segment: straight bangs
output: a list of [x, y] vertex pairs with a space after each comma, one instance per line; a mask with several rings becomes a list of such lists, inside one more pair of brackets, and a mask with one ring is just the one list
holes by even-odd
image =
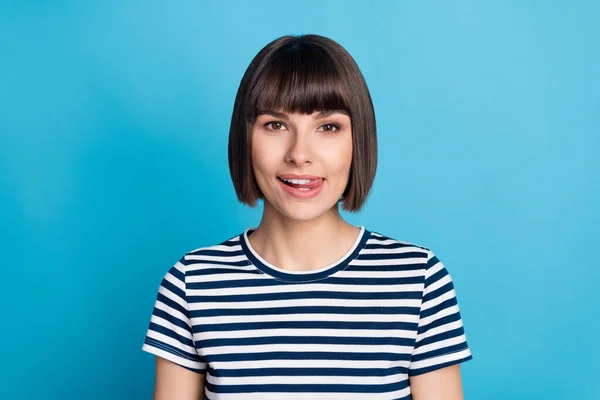
[[250, 124], [254, 123], [258, 115], [267, 111], [281, 111], [291, 113], [311, 114], [316, 111], [327, 111], [331, 110], [344, 111], [351, 117], [350, 103], [348, 97], [349, 90], [344, 85], [341, 72], [337, 67], [335, 60], [324, 50], [314, 46], [304, 46], [300, 44], [296, 44], [289, 47], [282, 48], [273, 55], [257, 77], [255, 83], [249, 94], [246, 113]]

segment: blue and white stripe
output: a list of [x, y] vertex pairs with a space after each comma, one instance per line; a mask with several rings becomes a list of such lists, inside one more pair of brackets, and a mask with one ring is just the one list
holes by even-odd
[[266, 399], [410, 399], [409, 377], [472, 359], [467, 344], [453, 283], [445, 267], [429, 249], [371, 232], [363, 227], [352, 249], [336, 263], [316, 271], [302, 272], [285, 271], [269, 264], [253, 251], [247, 239], [251, 229], [218, 245], [197, 249], [186, 254], [166, 273], [160, 286], [148, 331], [142, 349], [199, 373], [206, 373], [206, 397], [211, 400]]

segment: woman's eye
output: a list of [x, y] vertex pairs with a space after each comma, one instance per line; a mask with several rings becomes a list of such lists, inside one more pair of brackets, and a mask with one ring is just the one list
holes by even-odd
[[323, 131], [327, 132], [331, 132], [338, 131], [340, 128], [341, 127], [337, 124], [326, 124], [321, 126], [322, 129], [323, 127]]
[[273, 121], [265, 124], [266, 127], [272, 130], [279, 131], [277, 130], [282, 130], [283, 127], [285, 127], [282, 122]]

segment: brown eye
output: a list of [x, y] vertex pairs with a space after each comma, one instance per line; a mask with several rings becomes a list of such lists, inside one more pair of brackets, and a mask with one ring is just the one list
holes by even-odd
[[326, 132], [334, 132], [340, 129], [340, 126], [337, 124], [326, 124], [321, 126], [322, 130]]
[[284, 127], [283, 123], [277, 121], [273, 121], [266, 123], [264, 126], [272, 130], [278, 131], [279, 130], [283, 130], [280, 128]]

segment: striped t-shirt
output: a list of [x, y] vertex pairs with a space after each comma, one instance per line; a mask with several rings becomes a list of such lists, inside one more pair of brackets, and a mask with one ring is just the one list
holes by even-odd
[[445, 267], [428, 248], [396, 240], [362, 228], [350, 251], [336, 262], [322, 269], [298, 272], [281, 269], [261, 258], [252, 248], [248, 239], [251, 229], [220, 244], [190, 251], [171, 267], [162, 280], [142, 349], [196, 372], [206, 374], [205, 397], [212, 400], [237, 400], [410, 399], [409, 377], [472, 359], [466, 339], [452, 280]]

